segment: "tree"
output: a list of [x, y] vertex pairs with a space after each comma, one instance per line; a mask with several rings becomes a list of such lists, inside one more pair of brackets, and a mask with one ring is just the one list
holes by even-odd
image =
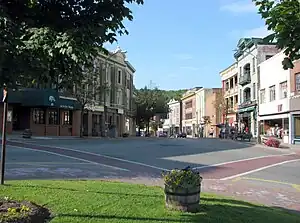
[[[73, 78], [75, 82], [82, 78], [82, 66], [89, 67], [93, 61], [92, 58], [96, 56], [101, 52], [108, 53], [103, 47], [103, 43], [117, 41], [117, 35], [129, 34], [123, 23], [124, 19], [133, 20], [132, 13], [128, 5], [134, 3], [143, 4], [143, 0], [121, 0], [117, 1], [105, 0], [100, 1], [78, 0], [45, 1], [31, 0], [24, 0], [18, 1], [9, 0], [0, 2], [0, 16], [1, 28], [5, 28], [0, 33], [0, 40], [9, 38], [6, 44], [7, 48], [17, 50], [16, 55], [27, 53], [37, 59], [35, 64], [39, 71], [30, 73], [31, 76], [27, 75], [24, 79], [52, 82], [58, 80], [57, 76], [67, 77], [68, 81]], [[18, 67], [19, 61], [17, 58], [13, 58], [10, 65], [7, 69], [12, 77], [14, 67]], [[7, 20], [12, 25], [8, 27], [3, 26]], [[73, 73], [75, 67], [80, 70], [77, 72]], [[12, 37], [4, 33], [13, 33]], [[17, 73], [17, 80], [21, 74]], [[10, 27], [18, 27], [12, 30]], [[72, 66], [65, 65], [72, 63]], [[74, 67], [74, 63], [79, 65]]]
[[224, 96], [224, 92], [222, 91], [218, 91], [220, 92], [216, 92], [215, 101], [213, 102], [216, 110], [216, 115], [221, 119], [218, 121], [222, 121], [223, 118], [225, 123], [226, 121], [227, 123], [227, 118], [229, 111], [229, 107], [228, 100], [226, 100]]
[[293, 61], [294, 61], [300, 58], [299, 49], [300, 51], [300, 41], [299, 43], [300, 35], [300, 0], [282, 0], [278, 1], [270, 0], [252, 0], [259, 8], [259, 13], [264, 20], [269, 30], [272, 30], [277, 41], [277, 45], [279, 49], [283, 50], [286, 56], [282, 62], [283, 68], [285, 69], [294, 68]]
[[165, 115], [168, 113], [167, 98], [163, 95], [162, 91], [156, 88], [154, 89], [150, 89], [146, 87], [136, 91], [137, 116], [137, 124], [140, 129], [141, 125], [146, 125], [148, 132], [151, 118], [157, 114]]
[[85, 111], [92, 110], [95, 105], [100, 102], [104, 103], [106, 95], [107, 90], [109, 90], [108, 86], [104, 85], [102, 79], [103, 76], [101, 72], [98, 72], [98, 69], [90, 69], [85, 71], [84, 77], [81, 82], [80, 84], [70, 85], [69, 89], [68, 90], [71, 94], [75, 96], [77, 101], [79, 104], [81, 109], [80, 132], [80, 137], [84, 136], [83, 135], [83, 118]]

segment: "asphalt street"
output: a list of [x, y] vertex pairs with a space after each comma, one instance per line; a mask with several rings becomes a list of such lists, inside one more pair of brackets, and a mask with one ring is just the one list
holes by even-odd
[[268, 182], [282, 181], [290, 184], [300, 184], [300, 171], [295, 171], [300, 164], [300, 156], [293, 154], [289, 149], [281, 150], [256, 146], [250, 144], [218, 139], [168, 139], [146, 138], [118, 139], [106, 140], [108, 139], [33, 139], [27, 140], [19, 138], [8, 142], [7, 165], [7, 170], [9, 179], [28, 178], [104, 178], [125, 177], [160, 177], [162, 171], [177, 168], [183, 168], [187, 166], [198, 168], [205, 179], [232, 179], [244, 177], [244, 180], [261, 181]]
[[163, 185], [161, 178], [162, 171], [177, 168], [183, 168], [187, 166], [197, 168], [203, 177], [202, 190], [208, 192], [217, 193], [267, 205], [281, 207], [286, 209], [300, 211], [300, 170], [300, 150], [268, 148], [247, 143], [216, 139], [174, 139], [152, 138], [102, 139], [53, 139], [49, 138], [31, 139], [14, 138], [7, 141], [6, 180], [23, 179], [108, 179], [152, 185]]

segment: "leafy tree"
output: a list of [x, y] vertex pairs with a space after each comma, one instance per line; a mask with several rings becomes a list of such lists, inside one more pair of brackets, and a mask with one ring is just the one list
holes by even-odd
[[221, 121], [223, 116], [225, 119], [227, 119], [227, 118], [229, 111], [229, 107], [228, 102], [229, 101], [225, 100], [224, 93], [223, 91], [218, 91], [220, 92], [216, 92], [216, 97], [214, 102], [213, 103], [215, 107], [216, 111], [216, 115], [221, 118], [220, 122]]
[[[107, 52], [103, 47], [103, 43], [116, 41], [118, 35], [129, 34], [123, 23], [124, 19], [133, 20], [132, 13], [128, 5], [134, 3], [143, 4], [143, 0], [120, 0], [116, 1], [106, 0], [99, 1], [79, 0], [44, 1], [32, 0], [26, 0], [18, 1], [8, 0], [0, 2], [0, 16], [1, 28], [5, 28], [0, 33], [0, 40], [8, 38], [6, 47], [10, 49], [16, 49], [17, 53], [11, 53], [11, 55], [17, 55], [27, 53], [38, 59], [35, 64], [39, 71], [30, 73], [31, 77], [26, 77], [23, 79], [52, 82], [66, 77], [68, 83], [73, 77], [74, 81], [80, 81], [82, 73], [81, 70], [83, 66], [87, 67], [91, 65], [92, 58], [100, 52]], [[19, 61], [17, 58], [13, 58], [10, 65], [7, 69], [10, 74], [17, 74], [13, 70], [14, 67], [18, 67]], [[3, 26], [7, 20], [11, 26]], [[5, 33], [13, 33], [9, 36]], [[16, 26], [15, 30], [10, 28]], [[75, 68], [80, 70], [74, 72]], [[58, 75], [63, 75], [59, 79]], [[66, 64], [72, 64], [70, 67]]]
[[140, 128], [141, 124], [145, 124], [147, 128], [148, 132], [151, 118], [157, 114], [166, 115], [168, 112], [167, 99], [160, 89], [156, 89], [158, 88], [152, 89], [150, 89], [146, 87], [136, 91], [137, 116], [137, 124]]
[[282, 62], [283, 68], [285, 69], [294, 68], [293, 61], [294, 61], [300, 58], [299, 49], [300, 51], [300, 41], [299, 43], [300, 35], [300, 0], [282, 0], [278, 1], [270, 0], [252, 0], [259, 8], [259, 13], [263, 19], [264, 19], [269, 30], [272, 30], [277, 40], [277, 44], [278, 48], [283, 50], [286, 56]]

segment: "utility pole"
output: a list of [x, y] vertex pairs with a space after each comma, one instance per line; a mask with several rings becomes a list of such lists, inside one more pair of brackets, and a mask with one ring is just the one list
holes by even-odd
[[1, 185], [4, 185], [5, 166], [6, 152], [6, 133], [7, 121], [8, 105], [7, 101], [8, 97], [8, 93], [6, 85], [4, 85], [3, 92], [3, 100], [2, 98], [3, 106], [3, 117], [2, 134], [2, 143], [1, 160], [1, 170], [0, 181]]

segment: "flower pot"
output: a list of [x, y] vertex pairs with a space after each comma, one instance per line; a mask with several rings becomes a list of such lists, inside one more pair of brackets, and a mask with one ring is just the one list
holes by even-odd
[[187, 212], [198, 212], [199, 210], [200, 195], [201, 189], [201, 184], [199, 184], [199, 185], [189, 189], [181, 188], [173, 189], [166, 185], [165, 186], [165, 197], [166, 207], [169, 209], [173, 210], [177, 210]]

